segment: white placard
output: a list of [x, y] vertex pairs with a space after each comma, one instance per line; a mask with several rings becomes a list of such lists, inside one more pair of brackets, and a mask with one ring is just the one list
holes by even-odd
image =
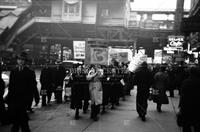
[[73, 41], [73, 45], [74, 55], [74, 59], [85, 59], [85, 41]]

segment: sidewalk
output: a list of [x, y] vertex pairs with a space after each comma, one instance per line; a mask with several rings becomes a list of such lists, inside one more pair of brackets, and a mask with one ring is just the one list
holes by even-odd
[[[180, 132], [180, 129], [177, 127], [176, 122], [175, 113], [173, 108], [174, 106], [176, 112], [177, 109], [179, 98], [176, 92], [175, 98], [169, 98], [169, 105], [163, 105], [162, 108], [163, 112], [159, 114], [156, 110], [156, 105], [151, 100], [149, 103], [148, 110], [146, 118], [146, 122], [142, 122], [138, 115], [136, 111], [135, 96], [136, 92], [134, 89], [132, 92], [132, 96], [128, 96], [126, 101], [120, 101], [120, 106], [116, 107], [116, 109], [112, 110], [109, 109], [108, 112], [100, 116], [100, 121], [95, 122], [90, 119], [90, 112], [83, 114], [81, 110], [80, 114], [81, 118], [78, 120], [74, 120], [74, 111], [69, 109], [69, 103], [61, 104], [62, 105], [53, 104], [50, 106], [40, 108], [36, 108], [34, 113], [30, 115], [30, 126], [32, 132]], [[9, 132], [10, 126], [3, 126], [5, 127], [0, 126], [0, 132]]]

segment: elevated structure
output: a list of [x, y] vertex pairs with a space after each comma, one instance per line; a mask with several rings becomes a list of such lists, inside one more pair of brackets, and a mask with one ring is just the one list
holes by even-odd
[[199, 52], [200, 50], [200, 23], [199, 25], [200, 21], [200, 0], [192, 0], [191, 9], [189, 13], [189, 18], [183, 19], [183, 22], [181, 24], [181, 29], [182, 33], [186, 36], [188, 44], [190, 44], [191, 49], [194, 51], [195, 51]]
[[[174, 15], [174, 11], [130, 11], [130, 0], [32, 0], [32, 5], [21, 14], [19, 18], [9, 31], [9, 35], [4, 38], [4, 48], [11, 48], [15, 51], [25, 50], [30, 52], [34, 58], [39, 58], [41, 57], [49, 59], [54, 56], [53, 51], [59, 50], [62, 55], [67, 49], [67, 53], [72, 52], [73, 46], [73, 41], [84, 41], [89, 39], [98, 40], [103, 39], [105, 44], [109, 46], [132, 46], [137, 40], [137, 46], [146, 48], [150, 50], [150, 55], [153, 55], [153, 49], [161, 47], [164, 45], [168, 35], [172, 35], [174, 20], [170, 20], [170, 14]], [[165, 20], [154, 20], [152, 19], [155, 14], [166, 14], [169, 18]], [[140, 19], [136, 18], [140, 15]]]

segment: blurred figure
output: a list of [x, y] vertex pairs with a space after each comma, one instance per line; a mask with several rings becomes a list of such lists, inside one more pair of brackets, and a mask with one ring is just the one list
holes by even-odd
[[55, 94], [56, 102], [58, 103], [62, 103], [62, 97], [63, 87], [64, 79], [66, 75], [66, 73], [65, 68], [60, 64], [62, 63], [58, 63], [56, 66], [55, 70], [54, 71], [53, 78], [55, 89]]
[[89, 80], [89, 87], [91, 102], [91, 119], [95, 119], [93, 120], [96, 121], [98, 120], [98, 115], [100, 111], [100, 104], [102, 104], [102, 84], [100, 80], [101, 76], [102, 78], [102, 73], [100, 69], [92, 65], [90, 69], [88, 74], [87, 75], [87, 80]]
[[167, 104], [169, 103], [168, 98], [166, 94], [166, 90], [168, 89], [169, 85], [169, 77], [166, 71], [166, 67], [165, 66], [161, 66], [159, 71], [154, 75], [154, 81], [153, 86], [154, 90], [157, 90], [158, 91], [158, 95], [155, 95], [155, 97], [153, 99], [154, 102], [157, 103], [157, 111], [160, 112], [161, 112], [161, 105], [163, 104]]
[[183, 122], [183, 126], [182, 132], [192, 132], [191, 127], [195, 128], [194, 129], [194, 132], [200, 132], [200, 100], [199, 92], [200, 93], [200, 72], [199, 68], [193, 67], [190, 70], [190, 74], [188, 78], [187, 79], [183, 81], [183, 83], [181, 87], [181, 93], [179, 106], [181, 114], [182, 114]]
[[77, 66], [77, 67], [74, 73], [72, 73], [71, 77], [70, 77], [68, 85], [71, 87], [71, 101], [70, 108], [75, 110], [75, 119], [79, 119], [79, 109], [82, 109], [82, 103], [84, 92], [85, 83], [86, 79], [86, 75], [83, 73], [82, 68], [81, 66]]
[[5, 83], [2, 77], [2, 73], [1, 62], [0, 65], [0, 123], [4, 125], [5, 123], [5, 106], [3, 97], [5, 88]]
[[182, 84], [183, 81], [187, 78], [187, 74], [183, 66], [181, 65], [180, 65], [176, 67], [175, 74], [175, 86], [178, 90], [179, 92], [179, 96], [180, 94], [180, 88]]
[[25, 55], [24, 57], [22, 53], [18, 58], [17, 56], [17, 66], [11, 71], [9, 80], [8, 99], [8, 108], [11, 119], [12, 125], [11, 132], [18, 132], [21, 127], [21, 129], [22, 132], [30, 132], [30, 130], [28, 122], [29, 118], [27, 114], [27, 108], [28, 108], [30, 104], [30, 100], [32, 99], [34, 93], [33, 90], [36, 86], [36, 79], [35, 72], [25, 65], [27, 59]]
[[111, 76], [108, 77], [110, 78], [108, 78], [110, 82], [110, 95], [111, 109], [115, 109], [115, 105], [119, 105], [119, 97], [121, 85], [120, 78], [117, 74], [117, 72], [116, 67], [112, 67], [111, 70]]
[[169, 66], [168, 70], [167, 70], [169, 77], [169, 85], [168, 89], [170, 94], [170, 97], [174, 97], [174, 91], [176, 86], [175, 85], [175, 73], [174, 69], [175, 71], [174, 66]]
[[109, 99], [110, 95], [109, 97], [111, 91], [110, 80], [111, 72], [109, 70], [111, 69], [109, 67], [105, 67], [104, 70], [104, 74], [101, 80], [102, 80], [102, 84], [103, 96], [102, 111], [101, 112], [103, 115], [106, 111], [105, 106], [106, 108], [106, 104], [107, 106], [109, 102], [110, 97]]
[[152, 72], [148, 68], [148, 66], [146, 62], [144, 62], [141, 64], [141, 68], [140, 66], [135, 73], [134, 81], [135, 82], [133, 83], [137, 85], [137, 89], [136, 104], [136, 108], [139, 115], [140, 118], [141, 116], [142, 121], [145, 121], [146, 120], [145, 116], [147, 112], [148, 103], [147, 101], [149, 97], [150, 88], [152, 84], [153, 78]]
[[50, 103], [51, 99], [52, 92], [53, 86], [52, 71], [50, 67], [49, 67], [47, 63], [46, 63], [44, 67], [42, 68], [40, 76], [41, 90], [40, 95], [41, 93], [42, 99], [42, 106], [45, 106]]

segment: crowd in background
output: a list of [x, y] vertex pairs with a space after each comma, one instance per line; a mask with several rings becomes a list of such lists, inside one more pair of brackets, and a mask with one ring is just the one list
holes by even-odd
[[[41, 90], [38, 91], [35, 73], [28, 64], [25, 55], [22, 55], [17, 58], [17, 65], [10, 73], [8, 89], [8, 94], [5, 100], [3, 97], [5, 84], [2, 78], [0, 78], [0, 120], [1, 124], [11, 123], [12, 127], [11, 132], [18, 132], [19, 128], [21, 128], [22, 132], [26, 132], [30, 131], [28, 123], [29, 118], [27, 112], [32, 112], [32, 103], [34, 100], [36, 105], [38, 104], [41, 96], [42, 106], [43, 107], [50, 104], [52, 99], [52, 94], [54, 94], [57, 103], [61, 103], [64, 101], [63, 94], [63, 90], [67, 87], [71, 87], [70, 104], [70, 108], [75, 110], [75, 119], [79, 119], [80, 115], [80, 110], [82, 109], [84, 114], [85, 113], [89, 112], [89, 106], [91, 107], [90, 116], [94, 121], [98, 121], [100, 113], [105, 113], [107, 109], [114, 109], [119, 105], [121, 100], [126, 102], [126, 96], [131, 96], [131, 91], [135, 85], [137, 86], [136, 107], [137, 112], [142, 121], [146, 120], [145, 116], [147, 114], [148, 100], [153, 100], [157, 105], [157, 111], [162, 113], [162, 104], [170, 104], [166, 92], [168, 89], [170, 97], [174, 97], [174, 90], [179, 89], [180, 101], [179, 107], [183, 117], [183, 132], [191, 132], [190, 127], [194, 125], [195, 132], [199, 132], [200, 115], [198, 106], [200, 105], [198, 93], [200, 93], [200, 72], [198, 66], [176, 65], [172, 65], [170, 66], [166, 64], [160, 65], [148, 65], [145, 61], [133, 72], [128, 71], [128, 64], [123, 64], [116, 63], [110, 66], [92, 65], [74, 65], [74, 67], [69, 69], [64, 67], [59, 63], [55, 67], [51, 67], [47, 64], [43, 66], [40, 76]], [[67, 75], [69, 78], [67, 83], [64, 81]], [[5, 107], [5, 102], [8, 106], [8, 108]], [[64, 88], [62, 83], [66, 83]]]

